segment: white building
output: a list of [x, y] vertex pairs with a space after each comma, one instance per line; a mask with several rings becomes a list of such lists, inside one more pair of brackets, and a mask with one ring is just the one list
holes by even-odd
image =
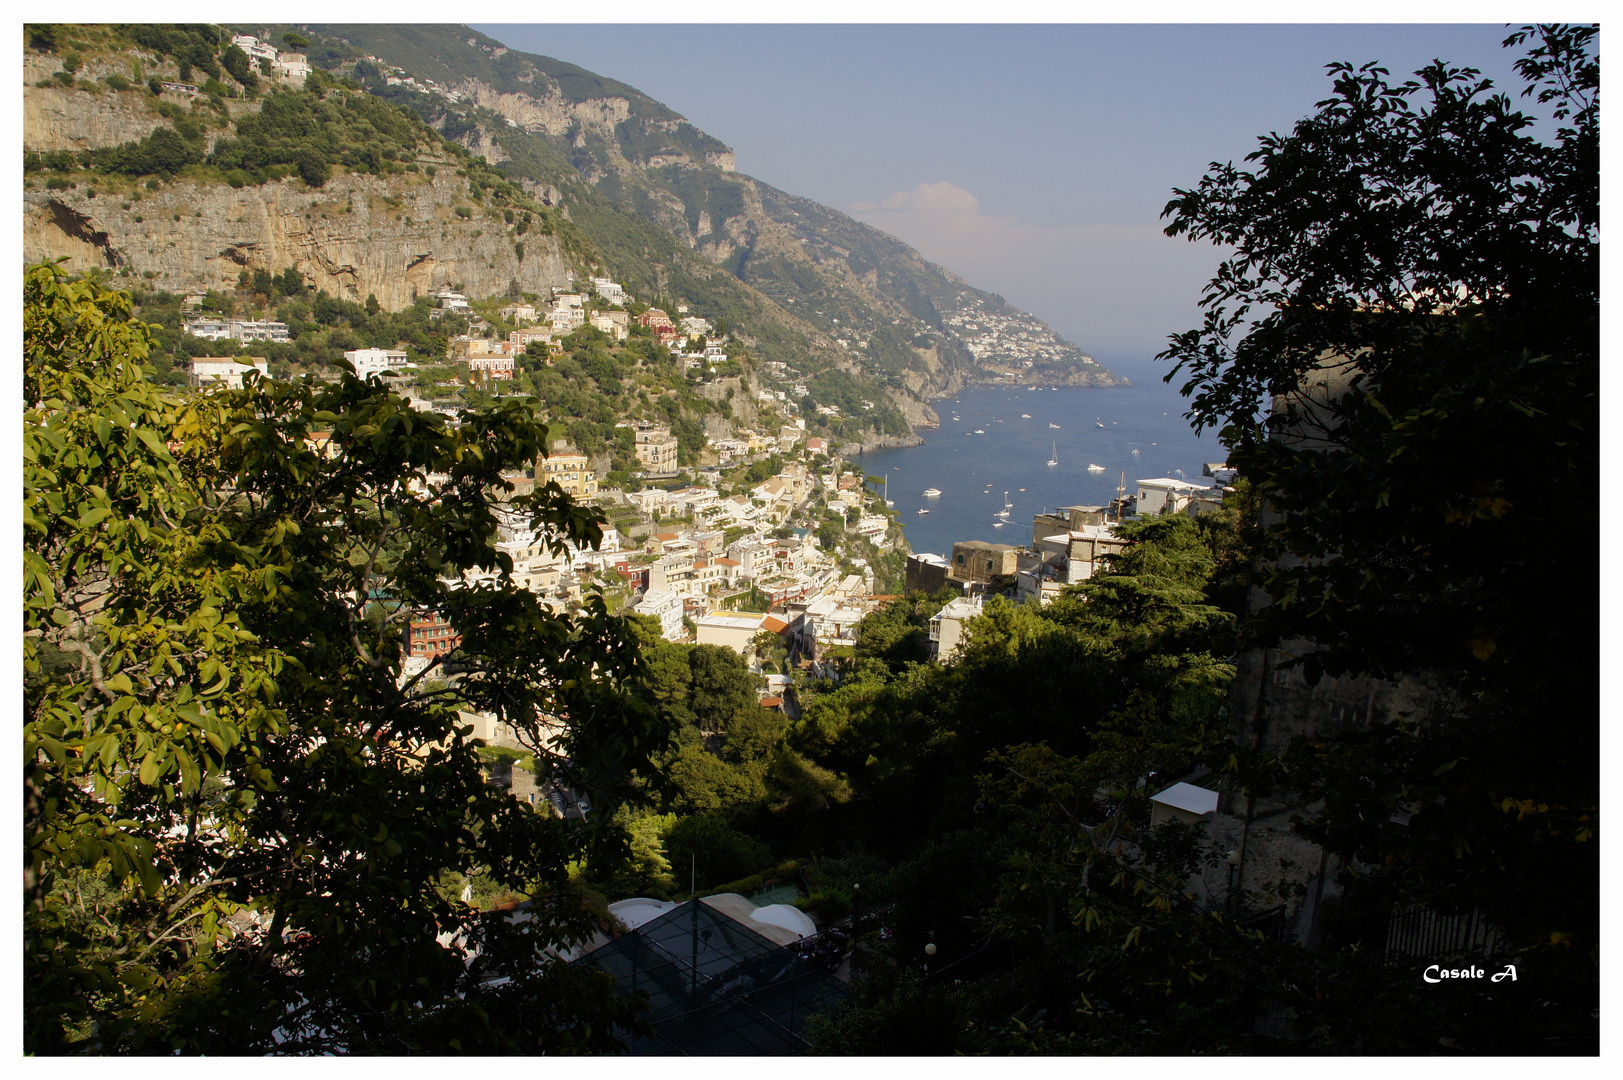
[[655, 590], [649, 590], [632, 609], [635, 613], [654, 617], [660, 621], [661, 635], [667, 640], [676, 641], [682, 637], [683, 598], [674, 592]]
[[883, 536], [889, 529], [889, 519], [883, 516], [873, 515], [860, 518], [856, 530], [862, 535], [871, 539], [876, 539]]
[[754, 637], [762, 628], [767, 616], [763, 614], [716, 610], [694, 620], [696, 629], [696, 643], [701, 644], [713, 644], [727, 647], [748, 658], [752, 650], [751, 643]]
[[381, 375], [385, 373], [400, 373], [406, 366], [407, 353], [403, 351], [368, 348], [364, 349], [345, 351], [344, 358], [354, 366], [358, 378], [364, 380], [374, 375]]
[[304, 54], [294, 53], [281, 53], [274, 64], [280, 76], [284, 80], [297, 85], [302, 86], [311, 71], [311, 66]]
[[218, 318], [204, 318], [186, 321], [182, 327], [189, 335], [211, 340], [264, 341], [286, 342], [291, 339], [287, 327], [283, 322], [273, 321], [241, 320]]
[[251, 58], [257, 60], [261, 59], [274, 63], [278, 58], [278, 50], [268, 43], [261, 42], [255, 37], [248, 35], [233, 35], [232, 44], [238, 46]]
[[258, 371], [262, 377], [268, 377], [268, 364], [264, 359], [248, 358], [248, 364], [228, 358], [198, 358], [191, 361], [189, 385], [196, 388], [206, 388], [221, 387], [229, 389], [242, 389], [244, 375], [251, 371]]
[[593, 312], [590, 317], [590, 325], [618, 341], [625, 341], [629, 335], [629, 320], [624, 312]]
[[549, 318], [555, 331], [566, 333], [582, 326], [586, 321], [586, 315], [582, 306], [566, 304], [561, 297], [559, 302], [547, 312]]
[[622, 286], [610, 279], [594, 277], [590, 279], [594, 288], [603, 299], [614, 304], [622, 305], [626, 302], [627, 296]]
[[940, 610], [930, 621], [929, 636], [932, 659], [944, 663], [951, 663], [963, 635], [963, 624], [981, 613], [983, 602], [982, 596], [956, 598]]
[[738, 574], [743, 577], [752, 578], [763, 575], [773, 568], [776, 562], [775, 547], [763, 542], [757, 537], [745, 537], [735, 542], [727, 548], [727, 556], [739, 564]]
[[260, 341], [287, 342], [291, 339], [285, 323], [274, 321], [245, 320], [232, 322], [232, 339], [243, 342]]
[[1180, 513], [1193, 496], [1208, 493], [1208, 487], [1170, 478], [1138, 479], [1137, 512], [1139, 516], [1155, 516], [1161, 513], [1162, 509], [1170, 505], [1169, 513]]

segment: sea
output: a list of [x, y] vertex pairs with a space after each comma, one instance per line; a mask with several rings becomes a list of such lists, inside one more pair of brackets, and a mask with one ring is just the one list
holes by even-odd
[[[1173, 478], [1204, 485], [1203, 464], [1226, 461], [1227, 453], [1211, 429], [1197, 436], [1184, 416], [1189, 402], [1162, 380], [1166, 367], [1146, 359], [1101, 359], [1107, 368], [1132, 380], [1130, 386], [1105, 388], [976, 386], [931, 403], [942, 420], [938, 430], [921, 429], [924, 445], [873, 451], [851, 459], [871, 476], [882, 477], [913, 552], [950, 555], [953, 542], [975, 540], [1022, 545], [1030, 541], [1033, 515], [1063, 506], [1108, 504], [1123, 484], [1128, 495], [1136, 492], [1138, 479]], [[933, 487], [940, 496], [922, 494]], [[995, 516], [1007, 507], [1007, 519]]]

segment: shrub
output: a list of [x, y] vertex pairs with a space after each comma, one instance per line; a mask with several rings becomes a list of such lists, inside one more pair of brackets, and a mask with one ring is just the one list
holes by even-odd
[[464, 206], [457, 206], [453, 209], [456, 216], [465, 220], [471, 218], [472, 214], [471, 208]]
[[309, 187], [321, 188], [332, 175], [331, 164], [315, 150], [307, 148], [300, 152], [296, 163], [300, 176]]
[[119, 74], [112, 74], [104, 78], [103, 81], [111, 90], [122, 92], [130, 89], [132, 85], [130, 80]]
[[679, 876], [684, 868], [696, 865], [699, 880], [705, 882], [730, 881], [748, 876], [772, 862], [771, 853], [764, 843], [727, 825], [719, 818], [707, 815], [683, 818], [671, 831], [666, 841], [666, 849], [672, 866]]

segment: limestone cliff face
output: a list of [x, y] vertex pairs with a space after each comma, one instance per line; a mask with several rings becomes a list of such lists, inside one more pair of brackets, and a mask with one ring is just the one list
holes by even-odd
[[135, 92], [94, 94], [25, 85], [23, 92], [23, 148], [25, 152], [81, 151], [120, 144], [146, 137], [160, 121], [146, 104], [145, 95]]
[[[464, 97], [509, 119], [518, 127], [556, 137], [573, 136], [578, 142], [587, 130], [602, 135], [611, 147], [617, 144], [616, 127], [632, 117], [632, 102], [621, 96], [608, 96], [573, 102], [556, 90], [519, 93], [500, 92], [478, 78], [466, 78], [454, 88]], [[704, 154], [699, 163], [687, 154], [673, 149], [654, 155], [639, 163], [640, 167], [651, 168], [674, 164], [696, 163], [714, 165], [727, 173], [735, 170], [735, 155], [730, 149]], [[680, 120], [652, 121], [655, 127], [674, 129]], [[616, 165], [630, 165], [621, 158]]]
[[[119, 92], [34, 85], [61, 68], [56, 56], [29, 53], [24, 55], [23, 118], [23, 152], [75, 152], [117, 145], [146, 137], [157, 126], [169, 123], [157, 114], [143, 88]], [[87, 61], [77, 74], [83, 80], [92, 82], [105, 75], [120, 74], [130, 78], [135, 70], [105, 58]], [[232, 100], [227, 104], [233, 118], [258, 112], [260, 100]], [[139, 69], [144, 73], [167, 79], [176, 78], [173, 64]], [[174, 93], [163, 95], [165, 99], [188, 107], [192, 96]], [[208, 140], [209, 147], [221, 133], [213, 130]]]
[[[70, 271], [96, 266], [152, 276], [151, 285], [173, 292], [234, 287], [242, 269], [299, 267], [311, 284], [335, 296], [360, 301], [373, 294], [384, 308], [396, 311], [438, 287], [455, 284], [472, 297], [503, 293], [515, 279], [523, 290], [535, 292], [569, 284], [570, 272], [556, 239], [533, 230], [519, 238], [498, 217], [457, 218], [453, 207], [466, 204], [465, 189], [449, 167], [430, 180], [424, 175], [388, 178], [354, 174], [335, 177], [319, 190], [292, 179], [241, 188], [175, 182], [133, 200], [100, 192], [92, 199], [83, 187], [68, 191], [24, 190], [24, 262], [67, 256]], [[522, 260], [515, 251], [515, 240], [524, 247]]]
[[939, 416], [930, 405], [916, 396], [917, 390], [911, 393], [895, 387], [888, 387], [886, 393], [892, 403], [912, 427], [939, 427]]

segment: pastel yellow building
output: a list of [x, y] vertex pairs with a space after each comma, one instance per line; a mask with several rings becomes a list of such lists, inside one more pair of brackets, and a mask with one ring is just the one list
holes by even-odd
[[579, 496], [595, 495], [598, 490], [598, 483], [587, 456], [576, 452], [555, 452], [551, 456], [538, 460], [536, 466], [536, 478], [539, 483], [555, 482], [568, 494]]

